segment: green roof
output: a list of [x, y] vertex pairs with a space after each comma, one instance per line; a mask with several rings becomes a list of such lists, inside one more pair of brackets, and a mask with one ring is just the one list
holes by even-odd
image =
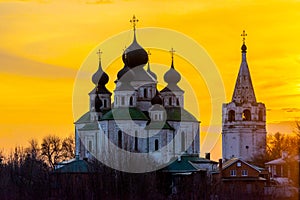
[[[79, 118], [75, 123], [75, 124], [80, 123], [87, 123], [91, 122], [90, 113], [91, 112], [87, 112]], [[104, 110], [102, 111], [103, 115], [104, 115], [111, 110]]]
[[91, 130], [99, 130], [99, 127], [97, 122], [92, 122], [94, 123], [88, 123], [84, 125], [80, 130], [79, 128], [80, 131]]
[[87, 173], [91, 172], [91, 171], [87, 162], [83, 160], [75, 159], [72, 160], [72, 161], [65, 164], [64, 163], [58, 164], [64, 166], [60, 167], [53, 172], [56, 173]]
[[105, 114], [103, 116], [101, 119], [101, 121], [104, 120], [144, 120], [148, 121], [149, 120], [147, 116], [141, 111], [137, 108], [132, 107], [128, 108], [115, 108], [109, 111]]
[[79, 118], [75, 123], [86, 123], [91, 121], [90, 116], [90, 112], [88, 112], [86, 113]]
[[191, 157], [188, 157], [182, 156], [180, 160], [178, 159], [177, 159], [170, 164], [166, 167], [163, 170], [163, 171], [175, 173], [180, 173], [195, 172], [200, 170], [198, 169], [194, 166], [193, 165], [190, 159], [189, 158]]
[[173, 107], [169, 108], [166, 108], [167, 114], [167, 121], [188, 121], [199, 122], [195, 117], [186, 110], [184, 108], [178, 107]]
[[165, 129], [174, 130], [174, 129], [170, 124], [169, 126], [168, 122], [160, 121], [152, 121], [144, 128], [147, 130], [163, 129]]

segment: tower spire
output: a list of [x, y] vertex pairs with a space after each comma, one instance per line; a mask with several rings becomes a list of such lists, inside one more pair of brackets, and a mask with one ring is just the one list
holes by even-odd
[[242, 34], [240, 35], [243, 37], [242, 54], [242, 60], [239, 71], [232, 99], [233, 102], [241, 103], [245, 103], [249, 102], [252, 103], [256, 102], [256, 99], [250, 73], [247, 62], [246, 57], [246, 52], [247, 48], [245, 44], [245, 38], [247, 35], [244, 30]]

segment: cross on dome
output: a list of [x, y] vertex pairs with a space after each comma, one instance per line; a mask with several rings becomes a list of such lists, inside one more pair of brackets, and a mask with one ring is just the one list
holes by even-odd
[[136, 30], [136, 25], [139, 21], [135, 16], [134, 14], [132, 18], [130, 21], [131, 25], [132, 24], [134, 31]]
[[171, 54], [172, 61], [173, 60], [175, 52], [176, 52], [172, 47], [170, 51], [169, 51]]
[[98, 53], [99, 61], [100, 63], [101, 61], [101, 56], [103, 52], [99, 49], [96, 53], [97, 55]]

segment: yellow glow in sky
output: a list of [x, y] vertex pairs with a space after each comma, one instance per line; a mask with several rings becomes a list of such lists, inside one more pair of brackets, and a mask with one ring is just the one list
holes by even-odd
[[[0, 148], [10, 148], [17, 144], [25, 145], [30, 138], [34, 137], [39, 139], [45, 135], [53, 133], [63, 136], [73, 133], [72, 96], [73, 84], [79, 67], [90, 51], [103, 41], [112, 36], [131, 28], [129, 20], [134, 13], [140, 20], [138, 27], [161, 27], [178, 31], [192, 38], [205, 48], [217, 66], [222, 77], [226, 91], [227, 100], [230, 102], [241, 59], [240, 47], [241, 43], [240, 33], [245, 29], [248, 34], [246, 41], [248, 49], [247, 57], [257, 100], [266, 104], [267, 114], [268, 132], [293, 132], [293, 125], [289, 123], [299, 119], [300, 107], [300, 52], [299, 47], [300, 23], [300, 1], [296, 0], [243, 1], [231, 0], [201, 0], [181, 1], [151, 0], [147, 1], [127, 0], [104, 1], [94, 0], [50, 0], [6, 1], [0, 0], [0, 76], [1, 83], [0, 114]], [[206, 115], [201, 115], [199, 120], [202, 121], [204, 132], [209, 120]], [[121, 41], [128, 45], [130, 41], [131, 37], [126, 41]], [[83, 101], [89, 101], [87, 95]], [[112, 83], [110, 90], [115, 89]]]

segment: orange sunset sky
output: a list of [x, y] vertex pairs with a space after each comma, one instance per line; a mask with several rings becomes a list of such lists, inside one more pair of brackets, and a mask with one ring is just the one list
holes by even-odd
[[[299, 120], [300, 108], [300, 0], [267, 0], [263, 1], [211, 0], [170, 1], [162, 0], [107, 0], [24, 0], [20, 1], [8, 0], [0, 0], [0, 89], [1, 93], [0, 104], [0, 149], [9, 149], [17, 145], [27, 145], [27, 141], [32, 138], [41, 139], [44, 135], [53, 134], [61, 136], [67, 136], [74, 133], [72, 105], [73, 89], [77, 73], [81, 65], [91, 51], [95, 49], [101, 42], [112, 36], [131, 29], [129, 21], [134, 13], [139, 19], [138, 28], [155, 27], [165, 28], [180, 32], [192, 38], [206, 50], [217, 67], [225, 86], [226, 101], [230, 102], [241, 59], [241, 53], [240, 48], [242, 44], [241, 32], [245, 29], [248, 34], [246, 41], [248, 49], [247, 57], [257, 100], [266, 104], [267, 110], [267, 129], [268, 133], [280, 132], [285, 133], [292, 133], [295, 129], [295, 121]], [[202, 102], [199, 119], [204, 134], [209, 123], [211, 113], [210, 106], [204, 106], [208, 100], [197, 96], [198, 100]], [[122, 66], [116, 61], [107, 67], [111, 83], [115, 74]], [[193, 74], [184, 72], [184, 62], [177, 57], [177, 68], [187, 79], [192, 78]], [[213, 151], [216, 155], [220, 155], [220, 139], [203, 151]], [[88, 94], [82, 94], [82, 101], [88, 103]], [[218, 113], [220, 123], [212, 124], [221, 128], [221, 113]], [[166, 55], [164, 64], [169, 65], [170, 58]], [[194, 109], [186, 101], [186, 106], [188, 110]], [[151, 60], [158, 62], [160, 58], [153, 56]], [[205, 86], [199, 86], [199, 91], [205, 91]], [[109, 90], [114, 90], [114, 84], [110, 83]], [[97, 67], [97, 55], [95, 55], [95, 71]], [[105, 48], [102, 58], [105, 64]], [[137, 32], [142, 44], [142, 35]], [[123, 43], [130, 45], [130, 40]], [[159, 74], [161, 81], [164, 74]], [[120, 48], [120, 57], [123, 52]]]

